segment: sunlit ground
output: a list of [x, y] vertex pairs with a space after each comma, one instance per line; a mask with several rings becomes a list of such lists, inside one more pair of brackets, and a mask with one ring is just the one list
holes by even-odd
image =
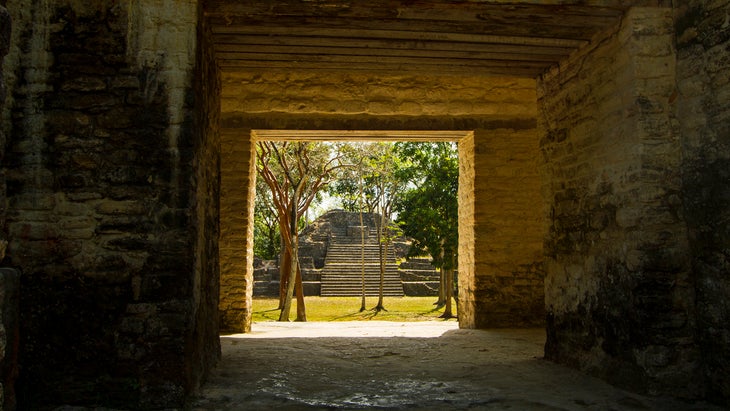
[[[378, 301], [378, 297], [366, 297], [366, 310], [361, 312], [361, 297], [305, 297], [306, 316], [308, 321], [362, 321], [367, 320], [390, 321], [422, 321], [445, 320], [439, 318], [444, 312], [445, 307], [437, 308], [434, 304], [438, 297], [384, 297], [384, 303], [385, 311], [377, 311], [373, 310]], [[278, 298], [264, 298], [256, 297], [253, 301], [253, 307], [252, 322], [278, 321], [280, 311], [277, 307], [279, 303]], [[296, 302], [292, 301], [290, 320], [296, 319]], [[457, 305], [452, 299], [452, 314], [457, 315]], [[446, 321], [456, 321], [455, 317]]]

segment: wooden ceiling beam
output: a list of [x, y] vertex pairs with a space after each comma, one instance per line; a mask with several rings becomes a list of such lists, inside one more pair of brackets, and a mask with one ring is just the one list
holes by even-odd
[[450, 33], [419, 31], [385, 30], [347, 29], [331, 29], [300, 27], [267, 27], [265, 31], [255, 26], [229, 26], [215, 25], [211, 27], [213, 34], [224, 34], [259, 35], [309, 37], [323, 38], [377, 39], [388, 40], [429, 41], [500, 44], [507, 45], [524, 45], [554, 47], [578, 48], [589, 43], [587, 40], [566, 39], [547, 37], [521, 36], [502, 36], [483, 34]]
[[436, 41], [368, 39], [300, 37], [286, 36], [256, 35], [239, 35], [219, 34], [213, 36], [214, 43], [220, 45], [283, 46], [294, 48], [298, 47], [331, 48], [337, 49], [344, 48], [379, 49], [405, 51], [411, 50], [430, 51], [455, 51], [485, 53], [532, 53], [542, 55], [568, 55], [575, 49], [571, 47], [561, 47], [530, 45], [496, 44], [492, 43], [460, 43]]
[[344, 56], [391, 57], [426, 58], [432, 59], [439, 58], [457, 60], [496, 60], [558, 62], [568, 54], [541, 54], [539, 49], [531, 52], [526, 49], [519, 53], [489, 52], [480, 52], [453, 50], [436, 51], [411, 49], [407, 50], [372, 48], [295, 47], [281, 46], [228, 44], [216, 43], [215, 48], [219, 58], [230, 59], [258, 59], [262, 56], [276, 55], [281, 56], [289, 56], [295, 60], [304, 55], [309, 56], [318, 56], [322, 55], [346, 57]]
[[473, 65], [465, 66], [446, 61], [441, 61], [435, 64], [422, 63], [416, 64], [403, 62], [399, 63], [386, 63], [374, 61], [364, 62], [320, 62], [298, 61], [262, 61], [240, 60], [219, 60], [218, 64], [222, 72], [258, 71], [275, 72], [307, 71], [328, 72], [359, 72], [389, 74], [419, 73], [433, 75], [473, 75], [517, 77], [535, 77], [544, 71], [546, 67], [540, 66], [512, 64], [508, 65], [487, 63], [483, 65]]
[[210, 24], [214, 27], [257, 27], [263, 34], [282, 27], [305, 27], [309, 29], [364, 30], [443, 33], [466, 34], [486, 34], [502, 36], [546, 37], [589, 41], [595, 33], [597, 27], [603, 28], [618, 23], [618, 18], [596, 20], [585, 16], [551, 16], [549, 21], [535, 23], [535, 16], [526, 15], [518, 19], [500, 18], [496, 16], [487, 21], [477, 22], [468, 22], [429, 20], [408, 21], [361, 18], [356, 19], [326, 18], [281, 17], [264, 19], [243, 17], [222, 18], [218, 17], [210, 18]]
[[671, 0], [526, 0], [457, 1], [429, 0], [370, 0], [366, 2], [359, 2], [336, 0], [326, 0], [299, 2], [276, 0], [250, 0], [244, 1], [208, 0], [205, 11], [208, 16], [223, 15], [236, 16], [291, 16], [369, 18], [383, 18], [420, 19], [430, 20], [439, 19], [459, 21], [478, 21], [492, 14], [498, 13], [507, 16], [513, 16], [529, 14], [536, 15], [583, 15], [599, 17], [617, 17], [633, 6], [650, 6], [667, 7], [671, 5]]

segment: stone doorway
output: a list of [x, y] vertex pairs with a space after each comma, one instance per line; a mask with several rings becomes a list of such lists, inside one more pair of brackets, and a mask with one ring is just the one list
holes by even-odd
[[[415, 128], [411, 130], [385, 130], [374, 127], [378, 122], [369, 122], [370, 129], [352, 130], [334, 127], [320, 130], [292, 129], [253, 129], [249, 132], [247, 161], [238, 153], [226, 159], [226, 150], [223, 150], [221, 216], [222, 237], [221, 256], [221, 315], [222, 331], [250, 331], [253, 281], [252, 252], [253, 240], [252, 227], [246, 227], [253, 219], [255, 141], [261, 140], [279, 141], [290, 140], [345, 141], [454, 141], [458, 142], [460, 161], [459, 204], [460, 236], [460, 261], [461, 273], [459, 281], [460, 297], [460, 321], [463, 328], [474, 328], [488, 322], [492, 325], [507, 326], [539, 325], [543, 323], [543, 274], [538, 264], [536, 269], [495, 273], [495, 265], [480, 267], [483, 271], [477, 275], [474, 260], [475, 245], [487, 239], [476, 239], [473, 234], [475, 223], [475, 195], [494, 195], [475, 189], [484, 179], [499, 180], [498, 185], [505, 184], [504, 176], [475, 175], [475, 130], [447, 130], [454, 127], [435, 127], [429, 130]], [[492, 138], [501, 142], [508, 134], [513, 136], [512, 142], [519, 141], [519, 132], [512, 130], [487, 130], [479, 128], [483, 139]], [[521, 242], [532, 235], [539, 250], [542, 231], [533, 226], [531, 230], [512, 230], [511, 236], [522, 236]], [[223, 132], [222, 146], [234, 147], [243, 144], [241, 136], [247, 133]], [[503, 251], [510, 247], [506, 244], [498, 247], [500, 251], [493, 251], [498, 235], [488, 241], [495, 260], [504, 259]], [[486, 301], [475, 294], [488, 289], [501, 296], [491, 301]], [[504, 282], [507, 276], [510, 282], [522, 281], [521, 287], [505, 287], [500, 281]], [[238, 247], [228, 248], [223, 245], [238, 236]], [[536, 179], [538, 171], [522, 165], [523, 170]], [[506, 225], [525, 224], [524, 220], [507, 215], [512, 221]], [[523, 138], [527, 144], [536, 146], [536, 142]], [[521, 159], [529, 164], [535, 159], [528, 157]], [[482, 154], [495, 157], [494, 153], [486, 150]], [[232, 191], [247, 184], [249, 189]], [[494, 211], [500, 212], [501, 204], [496, 204]], [[431, 123], [434, 119], [423, 119], [423, 123]], [[243, 213], [236, 207], [245, 207], [247, 211]], [[525, 203], [525, 211], [534, 204]], [[535, 261], [531, 261], [527, 266], [534, 268]], [[476, 318], [488, 313], [489, 318]], [[512, 197], [508, 202], [513, 203], [518, 200]], [[538, 215], [539, 207], [531, 213]], [[512, 162], [516, 161], [515, 156], [510, 155]]]

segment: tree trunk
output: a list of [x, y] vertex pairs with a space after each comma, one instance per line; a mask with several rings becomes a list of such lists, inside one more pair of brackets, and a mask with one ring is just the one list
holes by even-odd
[[439, 286], [438, 299], [435, 304], [437, 308], [441, 308], [446, 304], [447, 300], [447, 290], [446, 292], [447, 284], [447, 276], [443, 268], [444, 260], [444, 255], [445, 251], [443, 246], [444, 242], [444, 239], [442, 239], [439, 253], [441, 261], [441, 267], [439, 267]]
[[442, 276], [446, 277], [445, 287], [446, 291], [446, 296], [445, 309], [444, 313], [439, 318], [452, 318], [454, 317], [452, 309], [452, 299], [453, 295], [452, 291], [453, 277], [453, 269], [446, 270], [442, 269]]
[[289, 232], [291, 259], [287, 281], [286, 293], [284, 303], [280, 314], [279, 321], [289, 321], [289, 317], [291, 308], [291, 303], [294, 292], [296, 281], [296, 277], [298, 265], [298, 244], [297, 221], [297, 208], [298, 200], [296, 190], [291, 203], [292, 205]]
[[438, 299], [434, 304], [436, 308], [440, 308], [444, 306], [446, 302], [445, 281], [445, 274], [443, 268], [439, 268], [439, 280]]
[[385, 228], [385, 214], [384, 209], [381, 212], [381, 221], [380, 226], [378, 230], [378, 243], [379, 247], [380, 267], [380, 272], [379, 295], [378, 302], [374, 310], [378, 311], [385, 310], [383, 299], [384, 289], [385, 261], [387, 253], [387, 241], [384, 246], [383, 236], [383, 232]]
[[359, 187], [360, 191], [359, 196], [359, 219], [361, 235], [361, 283], [362, 287], [361, 292], [361, 303], [360, 312], [366, 311], [366, 298], [365, 275], [365, 236], [364, 229], [362, 205], [363, 189], [363, 184], [362, 173], [360, 170]]
[[291, 256], [288, 247], [282, 244], [282, 247], [279, 270], [280, 274], [279, 297], [279, 304], [278, 309], [283, 309], [286, 296], [286, 290], [291, 264]]
[[296, 279], [296, 284], [297, 306], [297, 314], [296, 321], [301, 322], [307, 322], [306, 313], [304, 299], [303, 284], [300, 265], [297, 260]]

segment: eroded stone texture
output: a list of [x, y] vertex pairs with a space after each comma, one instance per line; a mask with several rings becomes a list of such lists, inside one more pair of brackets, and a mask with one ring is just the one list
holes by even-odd
[[[17, 347], [18, 335], [17, 331], [18, 323], [18, 287], [19, 279], [17, 271], [8, 269], [0, 268], [0, 373], [0, 409], [11, 411], [15, 409], [15, 395], [14, 384], [17, 377]], [[5, 77], [2, 70], [5, 55], [9, 52], [11, 31], [11, 18], [2, 1], [0, 5], [0, 112], [3, 113], [6, 93]], [[4, 169], [0, 167], [0, 264], [2, 264], [5, 257], [7, 242], [6, 237], [6, 186]], [[6, 140], [4, 127], [0, 127], [0, 164], [4, 163]]]
[[485, 328], [540, 325], [544, 323], [544, 283], [542, 210], [540, 189], [541, 183], [537, 161], [538, 143], [535, 129], [517, 130], [500, 129], [496, 130], [479, 130], [459, 143], [460, 157], [460, 191], [459, 206], [460, 238], [459, 263], [459, 313], [461, 326], [473, 328]]
[[596, 48], [579, 55], [543, 77], [537, 88], [542, 109], [541, 127], [544, 133], [541, 144], [546, 180], [544, 191], [549, 207], [547, 216], [548, 230], [545, 248], [547, 265], [546, 298], [548, 313], [548, 336], [545, 357], [590, 371], [616, 384], [636, 390], [692, 397], [698, 395], [702, 384], [698, 374], [699, 354], [694, 344], [694, 293], [682, 202], [681, 157], [677, 129], [670, 105], [675, 85], [675, 57], [672, 45], [672, 17], [670, 8], [632, 8], [617, 31], [608, 33]]
[[250, 332], [251, 323], [253, 287], [253, 216], [255, 192], [255, 144], [251, 141], [250, 130], [221, 131], [221, 177], [220, 218], [221, 224], [220, 247], [220, 293], [219, 310], [221, 330], [225, 332]]
[[[195, 61], [198, 8], [197, 1], [83, 2], [14, 0], [8, 4], [18, 26], [13, 58], [13, 100], [7, 107], [12, 120], [9, 147], [4, 166], [8, 169], [8, 226], [11, 239], [8, 254], [12, 264], [22, 268], [20, 407], [29, 408], [66, 403], [141, 408], [180, 406], [188, 392], [194, 390], [219, 353], [216, 322], [211, 320], [216, 309], [218, 264], [217, 253], [218, 142], [216, 132], [218, 96], [201, 89], [218, 83], [210, 52]], [[197, 96], [192, 73], [197, 73]]]
[[730, 169], [730, 116], [730, 35], [728, 29], [728, 19], [730, 15], [730, 1], [724, 0], [709, 2], [692, 0], [680, 3], [675, 11], [675, 25], [677, 40], [677, 62], [678, 93], [676, 97], [675, 111], [681, 127], [684, 212], [688, 226], [696, 295], [698, 340], [703, 359], [703, 372], [707, 382], [707, 395], [717, 401], [730, 405], [730, 302], [727, 297], [730, 293]]
[[[6, 85], [5, 76], [2, 70], [5, 57], [8, 53], [10, 47], [11, 31], [11, 18], [9, 13], [2, 2], [0, 5], [0, 119], [4, 118], [3, 114], [7, 90]], [[0, 167], [0, 264], [4, 258], [5, 250], [7, 245], [6, 210], [6, 185], [5, 170]], [[0, 127], [0, 165], [4, 162], [6, 142], [5, 127]]]

